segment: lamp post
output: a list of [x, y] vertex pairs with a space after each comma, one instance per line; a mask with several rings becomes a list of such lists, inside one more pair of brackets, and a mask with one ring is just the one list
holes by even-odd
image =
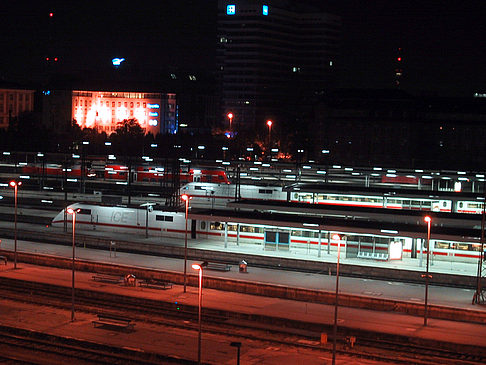
[[199, 270], [199, 281], [198, 304], [198, 364], [201, 364], [201, 343], [202, 323], [201, 319], [202, 301], [202, 285], [203, 271], [203, 267], [207, 267], [207, 261], [202, 262], [204, 263], [198, 264], [192, 264], [192, 268], [196, 270]]
[[145, 238], [148, 238], [148, 214], [153, 211], [153, 205], [155, 205], [155, 203], [147, 203], [149, 202], [142, 204], [139, 206], [144, 206], [146, 209], [146, 213], [145, 230]]
[[71, 321], [74, 321], [74, 317], [75, 309], [74, 311], [75, 293], [75, 230], [76, 214], [80, 211], [79, 207], [78, 209], [68, 208], [67, 211], [70, 214], [72, 214], [72, 302]]
[[338, 308], [338, 302], [339, 280], [339, 271], [340, 253], [341, 237], [337, 234], [335, 234], [331, 237], [336, 240], [337, 240], [338, 244], [336, 274], [336, 278], [335, 301], [335, 311], [334, 315], [333, 338], [333, 345], [332, 364], [335, 365], [336, 359], [336, 352], [337, 330]]
[[14, 207], [15, 205], [14, 212], [15, 210], [14, 216], [15, 214], [14, 223], [14, 269], [18, 268], [17, 267], [17, 203], [18, 187], [21, 186], [22, 182], [18, 181], [10, 181], [9, 185], [14, 188]]
[[192, 197], [186, 194], [181, 195], [181, 199], [185, 201], [185, 235], [184, 256], [184, 293], [186, 293], [187, 287], [187, 244], [188, 224], [188, 211], [189, 201]]
[[431, 220], [432, 220], [430, 216], [426, 216], [425, 215], [424, 220], [427, 224], [427, 228], [426, 259], [426, 274], [421, 276], [424, 277], [425, 275], [425, 287], [424, 320], [424, 326], [427, 326], [428, 314], [428, 290], [429, 278], [431, 277], [429, 274], [429, 263], [430, 241], [430, 234]]
[[266, 125], [267, 123], [268, 129], [268, 145], [269, 153], [270, 155], [271, 145], [271, 129], [273, 122], [272, 120], [267, 120]]
[[234, 116], [232, 112], [229, 112], [227, 115], [227, 116], [229, 120], [229, 127], [231, 133], [232, 130], [232, 121]]
[[232, 342], [231, 341], [230, 346], [238, 348], [237, 349], [237, 365], [240, 365], [240, 350], [242, 343], [240, 342]]

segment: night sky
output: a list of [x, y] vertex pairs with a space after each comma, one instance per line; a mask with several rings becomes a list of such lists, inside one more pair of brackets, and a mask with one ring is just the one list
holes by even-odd
[[[216, 0], [142, 1], [77, 1], [20, 1], [4, 0], [0, 9], [0, 43], [2, 55], [0, 59], [0, 78], [9, 81], [26, 81], [39, 79], [44, 69], [46, 56], [59, 57], [58, 68], [64, 72], [82, 72], [109, 68], [112, 57], [125, 57], [131, 66], [146, 71], [166, 69], [194, 71], [213, 70], [216, 34]], [[340, 60], [336, 63], [341, 87], [358, 88], [392, 88], [397, 48], [402, 47], [404, 77], [401, 88], [416, 94], [431, 94], [459, 96], [471, 96], [473, 92], [486, 92], [486, 68], [483, 63], [486, 58], [486, 1], [478, 1], [350, 0], [311, 1], [323, 9], [342, 16], [343, 28]], [[49, 19], [50, 11], [54, 12], [54, 19]]]

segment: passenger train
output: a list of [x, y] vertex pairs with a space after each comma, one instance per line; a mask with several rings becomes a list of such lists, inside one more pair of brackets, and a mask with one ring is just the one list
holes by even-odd
[[[27, 164], [22, 167], [22, 173], [26, 175], [62, 178], [65, 176], [69, 178], [81, 178], [81, 164], [76, 164], [66, 168], [59, 164]], [[181, 183], [196, 182], [204, 182], [226, 184], [230, 184], [225, 170], [221, 168], [207, 167], [198, 168], [194, 167], [184, 171], [180, 170], [179, 177]], [[141, 182], [158, 183], [162, 181], [170, 181], [173, 177], [171, 172], [167, 172], [163, 167], [141, 165], [132, 167], [132, 181]], [[85, 168], [85, 177], [90, 178], [103, 178], [104, 180], [127, 181], [128, 167], [120, 164], [103, 164], [101, 170], [87, 166]]]
[[[179, 177], [181, 183], [196, 182], [205, 182], [212, 183], [229, 184], [228, 178], [224, 169], [220, 168], [211, 168], [206, 167], [202, 168], [191, 168], [187, 171], [180, 170]], [[133, 180], [139, 182], [158, 182], [171, 180], [173, 176], [172, 172], [166, 171], [163, 167], [149, 166], [142, 165], [132, 168], [132, 172]], [[119, 180], [126, 181], [127, 179], [128, 167], [124, 165], [109, 164], [105, 166], [103, 176], [105, 180]]]
[[247, 199], [288, 202], [302, 202], [316, 204], [355, 207], [382, 208], [402, 210], [483, 214], [483, 201], [463, 200], [451, 196], [440, 198], [432, 198], [418, 195], [414, 196], [386, 195], [360, 193], [333, 192], [329, 193], [321, 192], [287, 191], [279, 186], [240, 185], [239, 189], [235, 184], [222, 184], [194, 182], [184, 185], [181, 189], [181, 194], [192, 196], [191, 205], [198, 207], [225, 208], [228, 202], [233, 201], [238, 197], [242, 199]]
[[[311, 255], [319, 256], [321, 251], [335, 251], [339, 240], [345, 240], [344, 252], [347, 258], [386, 260], [416, 257], [424, 252], [424, 240], [422, 232], [423, 227], [419, 227], [415, 238], [411, 236], [397, 236], [398, 230], [394, 233], [377, 228], [353, 228], [353, 221], [339, 227], [329, 224], [325, 226], [288, 223], [290, 222], [277, 219], [261, 221], [257, 217], [242, 219], [238, 218], [224, 219], [220, 216], [191, 214], [198, 219], [191, 219], [189, 237], [203, 242], [209, 239], [235, 245], [245, 244], [265, 250], [306, 252]], [[169, 211], [135, 207], [101, 205], [84, 203], [75, 203], [68, 207], [77, 210], [76, 221], [76, 230], [85, 231], [107, 231], [131, 234], [181, 238], [185, 238], [185, 212]], [[454, 262], [477, 262], [479, 255], [479, 245], [476, 240], [468, 241], [458, 235], [456, 239], [432, 239], [430, 243], [432, 259]], [[70, 225], [72, 217], [63, 210], [56, 215], [52, 222], [52, 227], [63, 227], [65, 222]]]

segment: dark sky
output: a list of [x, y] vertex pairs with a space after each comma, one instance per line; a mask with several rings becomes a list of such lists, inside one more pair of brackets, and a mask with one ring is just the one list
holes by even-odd
[[[25, 1], [3, 0], [0, 9], [0, 75], [4, 80], [35, 79], [43, 71], [44, 56], [59, 56], [59, 67], [67, 71], [77, 71], [108, 68], [112, 57], [125, 57], [132, 67], [144, 70], [172, 68], [176, 66], [188, 70], [212, 69], [215, 42], [216, 0], [141, 1]], [[343, 26], [341, 59], [336, 63], [342, 87], [393, 88], [393, 72], [398, 46], [403, 49], [403, 89], [416, 93], [432, 93], [469, 96], [475, 91], [486, 92], [486, 68], [484, 62], [486, 55], [486, 1], [448, 0], [427, 1], [403, 0], [310, 0], [325, 10], [329, 10], [342, 16]], [[54, 17], [50, 23], [48, 13], [54, 11]]]

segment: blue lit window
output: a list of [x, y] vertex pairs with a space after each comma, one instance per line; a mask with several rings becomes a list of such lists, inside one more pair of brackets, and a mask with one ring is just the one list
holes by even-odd
[[236, 5], [227, 5], [227, 15], [235, 15], [236, 11]]
[[268, 5], [263, 5], [262, 8], [262, 14], [266, 16], [268, 15], [269, 9]]

